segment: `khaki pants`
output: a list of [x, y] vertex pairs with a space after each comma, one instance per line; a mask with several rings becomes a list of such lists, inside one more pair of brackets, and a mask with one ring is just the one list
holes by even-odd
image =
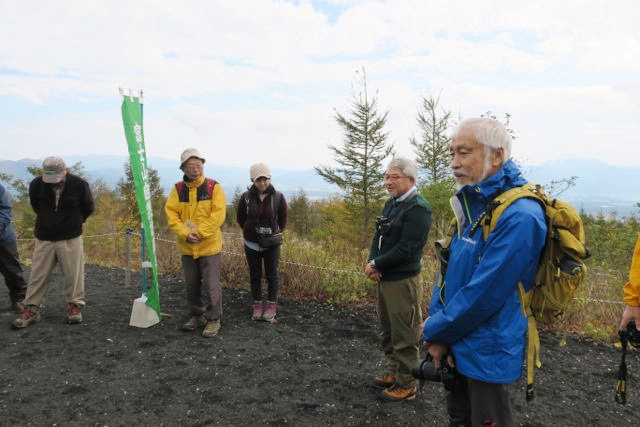
[[400, 386], [406, 388], [418, 384], [411, 374], [411, 369], [417, 366], [419, 362], [419, 345], [421, 334], [422, 314], [420, 304], [423, 294], [420, 278], [416, 276], [397, 281], [382, 281], [377, 284], [377, 309], [379, 320], [379, 336], [381, 345], [388, 362], [385, 374], [392, 375]]
[[49, 279], [56, 264], [60, 263], [65, 278], [63, 292], [68, 304], [73, 303], [84, 307], [84, 260], [82, 235], [71, 239], [53, 242], [36, 239], [35, 247], [32, 257], [32, 267], [24, 303], [26, 305], [40, 306], [45, 298], [49, 285]]

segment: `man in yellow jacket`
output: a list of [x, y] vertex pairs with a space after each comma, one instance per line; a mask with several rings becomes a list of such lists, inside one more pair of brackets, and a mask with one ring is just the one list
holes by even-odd
[[[182, 330], [191, 331], [203, 326], [202, 337], [214, 337], [220, 329], [220, 319], [222, 312], [220, 278], [222, 236], [220, 228], [226, 217], [226, 199], [222, 186], [214, 180], [204, 176], [203, 167], [205, 160], [195, 148], [188, 148], [182, 153], [180, 167], [184, 174], [183, 180], [174, 185], [165, 205], [165, 210], [170, 228], [177, 236], [185, 280], [186, 296], [190, 314], [188, 321], [182, 326]], [[205, 296], [203, 300], [203, 289]]]
[[639, 235], [635, 247], [632, 260], [629, 278], [623, 289], [624, 292], [623, 299], [626, 304], [626, 306], [621, 319], [620, 329], [625, 329], [631, 320], [635, 320], [636, 326], [640, 329], [640, 233]]

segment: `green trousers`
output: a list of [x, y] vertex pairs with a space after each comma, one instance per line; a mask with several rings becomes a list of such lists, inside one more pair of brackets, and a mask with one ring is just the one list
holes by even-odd
[[387, 358], [387, 367], [385, 373], [393, 376], [399, 385], [405, 388], [418, 384], [411, 374], [411, 369], [417, 366], [419, 362], [419, 344], [421, 335], [422, 315], [420, 304], [423, 297], [423, 289], [418, 275], [406, 279], [395, 281], [380, 281], [377, 286], [377, 310], [379, 321], [379, 337], [382, 348]]

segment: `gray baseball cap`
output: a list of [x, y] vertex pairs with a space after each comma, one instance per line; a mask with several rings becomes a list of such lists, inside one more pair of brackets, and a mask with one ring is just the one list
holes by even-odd
[[54, 184], [59, 183], [64, 175], [66, 170], [66, 166], [63, 160], [59, 157], [51, 156], [44, 159], [42, 167], [43, 171], [42, 178], [45, 183]]

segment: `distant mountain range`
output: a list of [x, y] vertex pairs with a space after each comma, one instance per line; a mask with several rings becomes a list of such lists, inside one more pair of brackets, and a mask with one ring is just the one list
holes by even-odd
[[[310, 199], [317, 199], [326, 198], [338, 193], [338, 188], [327, 183], [312, 169], [299, 171], [279, 169], [272, 169], [273, 183], [276, 188], [284, 193], [286, 198], [290, 199], [292, 195], [302, 189]], [[128, 158], [124, 156], [108, 155], [90, 155], [86, 156], [64, 156], [67, 167], [81, 161], [87, 176], [92, 180], [100, 178], [109, 186], [113, 188], [120, 179], [124, 177], [124, 165]], [[245, 168], [219, 165], [209, 162], [205, 164], [205, 174], [222, 184], [228, 200], [231, 200], [236, 189], [243, 191], [250, 185], [249, 170], [249, 165]], [[148, 157], [149, 167], [157, 170], [163, 188], [167, 194], [175, 182], [182, 180], [182, 172], [178, 169], [179, 161], [158, 157]], [[7, 173], [19, 178], [25, 179], [31, 177], [27, 170], [27, 166], [41, 166], [43, 159], [22, 159], [17, 161], [7, 160], [0, 160], [0, 172]]]
[[[578, 208], [590, 213], [602, 212], [608, 214], [615, 212], [620, 216], [627, 216], [633, 213], [640, 213], [640, 209], [636, 205], [640, 200], [640, 166], [623, 167], [610, 165], [594, 159], [578, 158], [566, 158], [546, 162], [538, 166], [522, 165], [526, 179], [546, 185], [552, 181], [577, 176], [575, 185], [559, 196]], [[338, 188], [327, 183], [312, 169], [299, 171], [282, 169], [273, 169], [273, 184], [289, 198], [302, 188], [310, 199], [326, 198], [338, 193]], [[81, 161], [87, 174], [93, 180], [101, 177], [112, 188], [124, 175], [123, 166], [127, 158], [123, 156], [107, 155], [90, 155], [86, 156], [66, 156], [65, 160], [69, 166]], [[244, 191], [249, 184], [248, 168], [219, 165], [207, 161], [205, 165], [205, 174], [214, 178], [222, 184], [230, 201], [236, 189]], [[150, 166], [158, 171], [163, 188], [168, 192], [173, 184], [182, 178], [177, 165], [178, 161], [157, 157], [149, 157]], [[0, 160], [0, 171], [21, 178], [30, 178], [26, 168], [32, 165], [41, 166], [42, 159], [23, 159], [18, 161]]]
[[554, 180], [576, 176], [575, 185], [558, 197], [571, 203], [578, 209], [582, 209], [589, 213], [601, 213], [609, 214], [616, 212], [618, 216], [638, 215], [640, 211], [636, 204], [640, 202], [640, 166], [615, 166], [594, 159], [582, 158], [565, 158], [545, 162], [538, 166], [522, 166], [528, 180], [544, 185]]

